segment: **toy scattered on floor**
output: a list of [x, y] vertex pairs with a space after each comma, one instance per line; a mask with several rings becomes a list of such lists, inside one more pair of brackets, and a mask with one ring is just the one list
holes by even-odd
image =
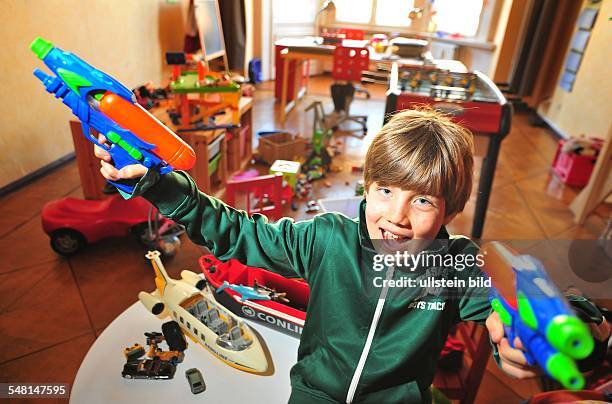
[[315, 180], [323, 177], [328, 170], [331, 163], [333, 153], [328, 152], [329, 141], [333, 134], [333, 123], [328, 122], [323, 110], [322, 102], [316, 101], [306, 108], [306, 111], [314, 110], [313, 134], [310, 145], [311, 147], [311, 152], [302, 166], [302, 170], [307, 176], [309, 180]]
[[316, 200], [311, 200], [307, 202], [306, 213], [315, 213], [319, 212], [320, 208]]
[[550, 280], [540, 261], [531, 256], [518, 254], [503, 244], [496, 242], [491, 242], [480, 248], [485, 260], [483, 268], [491, 278], [493, 286], [490, 298], [492, 307], [499, 315], [504, 327], [505, 335], [512, 347], [516, 336], [520, 339], [524, 347], [524, 355], [530, 365], [538, 365], [551, 377], [560, 382], [566, 389], [577, 390], [584, 388], [584, 378], [578, 369], [575, 360], [584, 359], [590, 355], [594, 347], [594, 342], [589, 329], [574, 313], [563, 296]]
[[167, 89], [163, 88], [156, 88], [151, 81], [150, 81], [132, 90], [134, 94], [139, 105], [148, 110], [149, 110], [160, 105], [160, 100], [164, 100], [168, 99], [168, 93]]
[[[255, 300], [247, 298], [239, 291], [228, 287], [215, 294], [216, 300], [235, 314], [263, 324], [267, 326], [296, 337], [300, 337], [304, 323], [309, 294], [309, 287], [304, 281], [297, 279], [290, 279], [261, 268], [257, 268], [244, 265], [234, 258], [223, 263], [212, 255], [200, 256], [199, 263], [201, 269], [212, 288], [219, 288], [226, 282], [255, 290], [260, 294], [269, 296], [269, 299]], [[250, 290], [242, 290], [249, 294]]]
[[185, 375], [189, 384], [191, 392], [194, 394], [198, 394], [203, 392], [207, 389], [201, 373], [197, 368], [193, 368], [186, 371]]
[[160, 253], [156, 251], [151, 251], [145, 256], [151, 261], [155, 274], [156, 290], [152, 293], [140, 292], [138, 296], [143, 305], [151, 312], [156, 315], [169, 314], [174, 320], [178, 322], [184, 333], [194, 341], [205, 346], [212, 353], [229, 365], [238, 369], [257, 374], [265, 373], [269, 366], [260, 341], [247, 324], [216, 301], [213, 293], [205, 280], [197, 274], [186, 270], [182, 271], [180, 280], [175, 280], [169, 277], [160, 259]]
[[351, 172], [354, 173], [360, 173], [364, 171], [364, 166], [362, 165], [358, 166], [352, 166], [351, 168]]
[[272, 164], [269, 170], [269, 174], [281, 173], [283, 176], [283, 182], [289, 185], [293, 189], [296, 187], [299, 173], [301, 168], [301, 164], [299, 161], [277, 160]]
[[[72, 53], [63, 51], [40, 37], [34, 40], [30, 46], [32, 50], [56, 76], [49, 75], [36, 68], [34, 74], [44, 85], [46, 90], [62, 100], [81, 121], [83, 132], [87, 139], [110, 153], [115, 165], [118, 169], [130, 164], [140, 164], [165, 174], [175, 169], [188, 170], [195, 164], [195, 154], [191, 147], [134, 101], [134, 96], [131, 91], [109, 75], [92, 67]], [[134, 189], [135, 181], [122, 180], [110, 182], [122, 191], [131, 194]], [[92, 129], [105, 136], [108, 143], [101, 144], [91, 130]]]
[[[206, 122], [217, 113], [227, 108], [232, 112], [232, 124], [236, 125], [240, 124], [239, 104], [241, 93], [240, 86], [230, 78], [228, 74], [224, 73], [209, 71], [204, 60], [198, 58], [194, 55], [181, 52], [167, 52], [166, 57], [167, 64], [174, 66], [170, 90], [174, 96], [176, 112], [181, 116], [181, 129], [187, 129], [193, 126], [193, 121]], [[189, 67], [195, 63], [195, 71]]]
[[360, 180], [356, 182], [355, 187], [355, 196], [363, 196], [364, 194], [365, 189], [364, 184], [364, 180]]
[[[53, 250], [62, 256], [70, 256], [78, 253], [87, 245], [108, 237], [119, 237], [126, 236], [131, 233], [137, 236], [141, 242], [151, 248], [155, 248], [174, 255], [179, 247], [178, 235], [183, 232], [183, 228], [170, 220], [157, 215], [157, 210], [147, 201], [140, 197], [133, 198], [126, 200], [117, 194], [102, 200], [84, 200], [68, 197], [46, 203], [42, 209], [41, 216], [43, 229], [50, 237], [50, 243]], [[152, 228], [151, 216], [156, 216], [154, 228]]]

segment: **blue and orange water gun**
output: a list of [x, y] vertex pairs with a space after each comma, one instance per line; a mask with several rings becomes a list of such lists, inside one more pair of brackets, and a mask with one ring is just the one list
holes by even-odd
[[[88, 64], [71, 52], [64, 51], [38, 36], [29, 47], [46, 65], [56, 76], [49, 75], [37, 68], [33, 73], [44, 85], [46, 90], [62, 100], [81, 121], [83, 132], [87, 139], [110, 153], [116, 168], [120, 169], [128, 164], [140, 164], [165, 174], [175, 169], [188, 170], [195, 164], [195, 154], [192, 148], [138, 104], [132, 92], [112, 77]], [[134, 185], [126, 181], [110, 182], [120, 190], [128, 194], [133, 193]], [[110, 145], [103, 144], [91, 133], [91, 129], [105, 136]]]
[[515, 336], [520, 339], [524, 347], [524, 354], [529, 364], [541, 367], [549, 376], [558, 381], [567, 389], [578, 390], [583, 388], [585, 381], [577, 366], [575, 361], [589, 356], [594, 349], [594, 342], [590, 331], [586, 324], [576, 316], [564, 297], [548, 277], [541, 262], [530, 255], [520, 255], [510, 248], [498, 242], [491, 242], [482, 246], [481, 251], [485, 259], [483, 268], [491, 278], [493, 286], [490, 296], [491, 307], [500, 315], [509, 343], [513, 348]]

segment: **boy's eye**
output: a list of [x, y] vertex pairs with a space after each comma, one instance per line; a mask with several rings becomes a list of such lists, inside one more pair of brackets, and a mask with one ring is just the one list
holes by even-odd
[[415, 204], [420, 205], [425, 205], [423, 206], [429, 205], [433, 205], [432, 202], [425, 198], [421, 197], [415, 199]]
[[392, 192], [390, 189], [382, 187], [378, 187], [377, 190], [381, 195], [385, 196], [389, 196], [393, 193]]

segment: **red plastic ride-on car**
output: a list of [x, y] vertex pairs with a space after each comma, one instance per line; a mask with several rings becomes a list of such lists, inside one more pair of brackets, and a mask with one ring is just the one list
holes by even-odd
[[50, 237], [51, 246], [56, 253], [65, 256], [74, 255], [89, 243], [93, 243], [104, 238], [116, 236], [126, 236], [131, 233], [137, 236], [148, 247], [159, 249], [163, 253], [167, 255], [174, 255], [180, 244], [178, 237], [183, 229], [168, 219], [163, 218], [157, 220], [157, 210], [147, 201], [140, 197], [125, 200], [118, 193], [104, 200], [85, 200], [68, 197], [59, 200], [48, 202], [43, 208], [41, 216], [43, 229]]

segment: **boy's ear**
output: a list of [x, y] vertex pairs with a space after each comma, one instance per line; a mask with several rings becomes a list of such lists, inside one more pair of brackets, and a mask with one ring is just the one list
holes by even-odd
[[443, 224], [443, 225], [447, 225], [449, 223], [455, 218], [458, 213], [459, 212], [457, 212], [445, 217]]

